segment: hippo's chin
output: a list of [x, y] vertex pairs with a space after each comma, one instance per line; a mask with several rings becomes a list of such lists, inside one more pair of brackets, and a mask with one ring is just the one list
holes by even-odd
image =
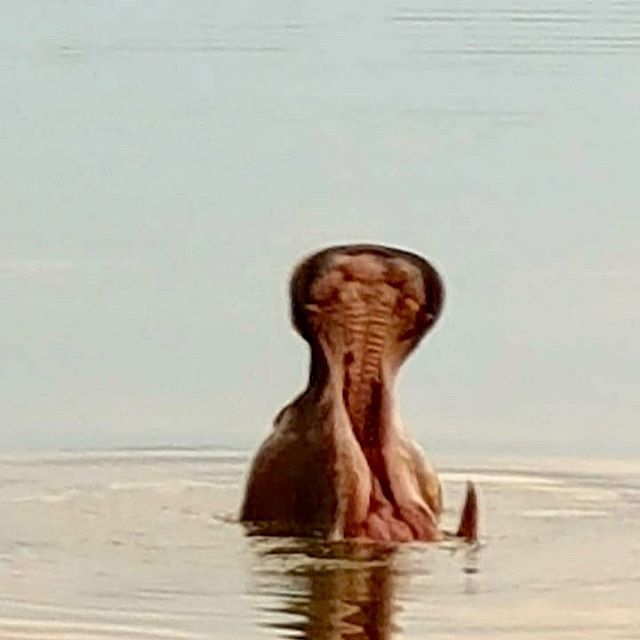
[[[393, 385], [398, 368], [436, 320], [442, 306], [443, 288], [435, 270], [423, 258], [401, 251], [371, 244], [330, 248], [309, 258], [298, 267], [292, 279], [292, 313], [295, 326], [311, 347], [311, 366], [308, 387], [299, 397], [281, 411], [275, 422], [275, 429], [259, 451], [251, 471], [241, 517], [261, 533], [321, 535], [329, 539], [362, 538], [379, 541], [439, 540], [443, 536], [438, 526], [442, 506], [440, 484], [436, 474], [424, 460], [419, 447], [406, 438], [394, 408]], [[475, 492], [470, 488], [459, 533], [467, 538], [475, 536]]]

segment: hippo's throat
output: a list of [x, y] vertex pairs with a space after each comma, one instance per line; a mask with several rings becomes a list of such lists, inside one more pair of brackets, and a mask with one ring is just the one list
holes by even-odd
[[424, 297], [420, 274], [402, 261], [364, 254], [357, 256], [343, 256], [335, 259], [335, 264], [311, 284], [306, 308], [316, 342], [320, 346], [327, 363], [332, 386], [340, 393], [356, 437], [364, 449], [379, 445], [383, 403], [388, 404], [395, 373], [408, 352], [410, 345], [420, 331], [420, 312]]

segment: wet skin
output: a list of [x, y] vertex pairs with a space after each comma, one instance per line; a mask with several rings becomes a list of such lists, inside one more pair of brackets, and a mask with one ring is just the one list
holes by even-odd
[[[425, 461], [421, 448], [407, 437], [394, 407], [394, 382], [399, 367], [436, 321], [442, 308], [444, 289], [436, 270], [423, 258], [401, 250], [372, 245], [355, 245], [328, 248], [308, 258], [295, 269], [291, 284], [292, 317], [295, 328], [311, 346], [311, 364], [307, 389], [276, 416], [273, 432], [262, 445], [252, 465], [240, 518], [260, 534], [317, 535], [329, 540], [360, 538], [378, 541], [439, 541], [444, 535], [439, 526], [442, 503], [441, 485], [435, 470]], [[466, 500], [457, 534], [468, 539], [476, 539], [477, 509], [474, 487], [469, 483]]]

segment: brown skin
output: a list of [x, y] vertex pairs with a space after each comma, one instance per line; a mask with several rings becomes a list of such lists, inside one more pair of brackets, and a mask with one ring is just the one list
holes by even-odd
[[[305, 260], [295, 271], [291, 283], [292, 316], [295, 327], [312, 348], [308, 388], [276, 416], [274, 430], [261, 447], [251, 469], [240, 518], [261, 534], [319, 536], [329, 540], [352, 538], [397, 542], [416, 540], [437, 541], [444, 537], [439, 525], [442, 503], [440, 481], [417, 445], [407, 438], [394, 408], [394, 382], [398, 369], [435, 322], [442, 308], [444, 290], [437, 272], [423, 259], [411, 253], [374, 245], [353, 245], [326, 249]], [[471, 484], [457, 535], [470, 541], [477, 537], [477, 501]]]

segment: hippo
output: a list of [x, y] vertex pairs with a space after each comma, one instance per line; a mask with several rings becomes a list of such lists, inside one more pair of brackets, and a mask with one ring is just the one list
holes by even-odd
[[310, 348], [310, 367], [307, 388], [279, 412], [274, 421], [274, 428], [260, 448], [250, 468], [240, 519], [252, 534], [320, 537], [328, 541], [355, 539], [384, 543], [419, 541], [437, 542], [452, 534], [469, 542], [477, 539], [477, 499], [474, 485], [468, 481], [460, 522], [455, 533], [448, 534], [439, 526], [443, 507], [441, 484], [435, 469], [425, 460], [422, 449], [407, 436], [395, 407], [394, 384], [398, 369], [437, 321], [444, 302], [444, 286], [434, 267], [426, 259], [405, 250], [370, 244], [331, 246], [312, 255], [299, 264], [292, 275], [290, 289], [292, 323]]

